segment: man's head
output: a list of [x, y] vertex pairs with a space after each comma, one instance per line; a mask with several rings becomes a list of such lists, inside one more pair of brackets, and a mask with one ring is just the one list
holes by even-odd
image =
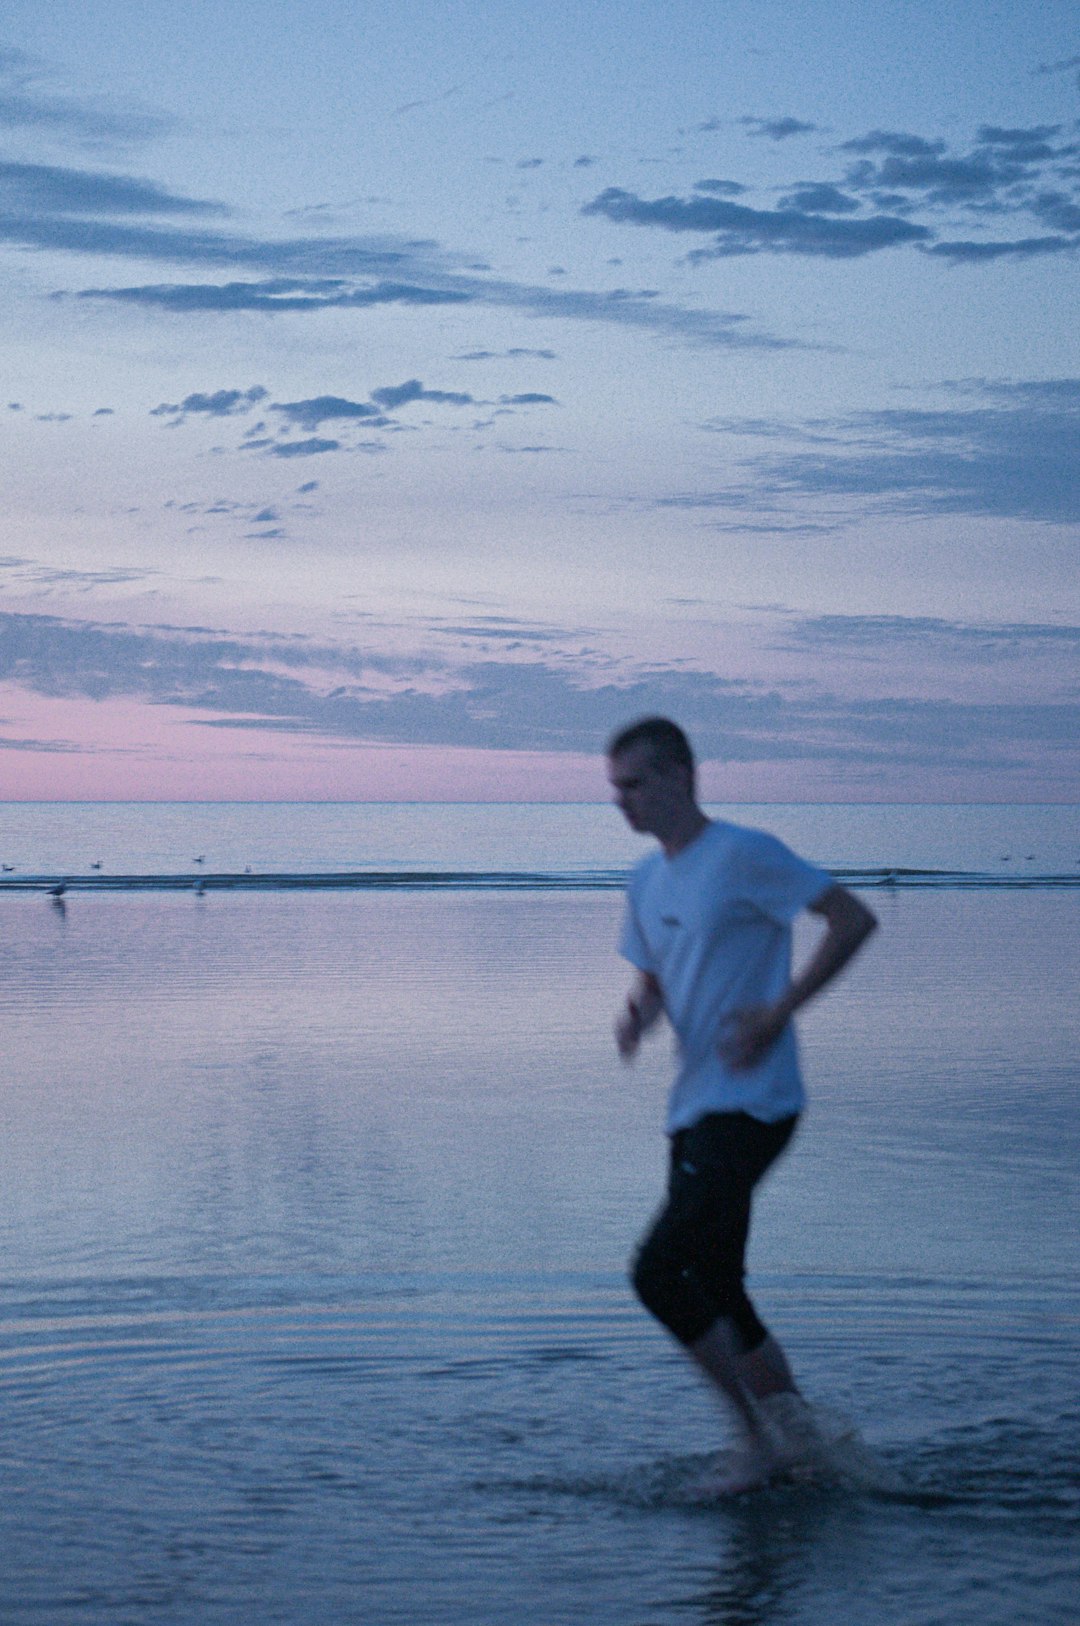
[[610, 741], [607, 750], [609, 779], [615, 791], [615, 800], [631, 827], [639, 832], [654, 834], [664, 841], [669, 833], [683, 826], [688, 816], [696, 812], [694, 757], [686, 735], [676, 724], [662, 717], [646, 717], [619, 731]]

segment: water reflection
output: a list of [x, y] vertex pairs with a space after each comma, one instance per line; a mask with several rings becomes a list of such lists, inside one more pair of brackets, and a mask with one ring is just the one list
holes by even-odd
[[695, 1618], [704, 1626], [773, 1626], [776, 1621], [796, 1617], [800, 1599], [807, 1589], [812, 1555], [841, 1532], [848, 1541], [852, 1509], [818, 1493], [776, 1490], [757, 1498], [743, 1497], [733, 1506], [725, 1521], [726, 1553], [706, 1591], [694, 1600]]

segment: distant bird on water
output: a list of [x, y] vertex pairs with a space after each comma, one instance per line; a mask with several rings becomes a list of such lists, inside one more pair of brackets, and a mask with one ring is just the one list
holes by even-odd
[[96, 871], [100, 871], [103, 868], [102, 861], [98, 860], [91, 863], [90, 868]]
[[197, 864], [202, 864], [205, 860], [205, 855], [201, 855], [194, 858], [193, 862]]
[[2, 866], [3, 873], [12, 873], [16, 867], [14, 865], [4, 863]]

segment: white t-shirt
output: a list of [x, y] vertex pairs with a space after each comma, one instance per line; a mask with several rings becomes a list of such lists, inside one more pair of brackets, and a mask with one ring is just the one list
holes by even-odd
[[635, 967], [658, 978], [666, 1013], [677, 1035], [680, 1065], [669, 1099], [667, 1133], [689, 1127], [708, 1112], [742, 1111], [770, 1123], [800, 1111], [805, 1102], [793, 1025], [789, 1026], [759, 1064], [747, 1070], [732, 1070], [716, 1050], [727, 1020], [742, 1007], [773, 1002], [787, 990], [791, 974], [791, 921], [834, 883], [826, 872], [799, 858], [773, 835], [715, 820], [673, 858], [658, 850], [637, 864], [629, 883], [620, 951]]

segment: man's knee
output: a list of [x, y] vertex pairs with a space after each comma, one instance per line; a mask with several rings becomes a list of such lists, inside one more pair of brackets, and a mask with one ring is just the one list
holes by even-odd
[[655, 1314], [659, 1313], [654, 1307], [664, 1296], [663, 1279], [666, 1274], [656, 1256], [658, 1250], [647, 1240], [636, 1251], [630, 1264], [629, 1275], [634, 1292], [645, 1308]]
[[730, 1319], [742, 1348], [748, 1352], [757, 1348], [768, 1334], [745, 1292], [740, 1272], [711, 1282], [708, 1293], [697, 1279], [693, 1267], [651, 1236], [637, 1252], [630, 1266], [630, 1279], [636, 1295], [648, 1311], [684, 1345], [694, 1344], [718, 1319]]
[[711, 1306], [705, 1301], [694, 1279], [692, 1269], [668, 1250], [649, 1238], [637, 1253], [631, 1265], [630, 1278], [635, 1292], [645, 1308], [683, 1344], [690, 1345], [705, 1331], [713, 1318]]

